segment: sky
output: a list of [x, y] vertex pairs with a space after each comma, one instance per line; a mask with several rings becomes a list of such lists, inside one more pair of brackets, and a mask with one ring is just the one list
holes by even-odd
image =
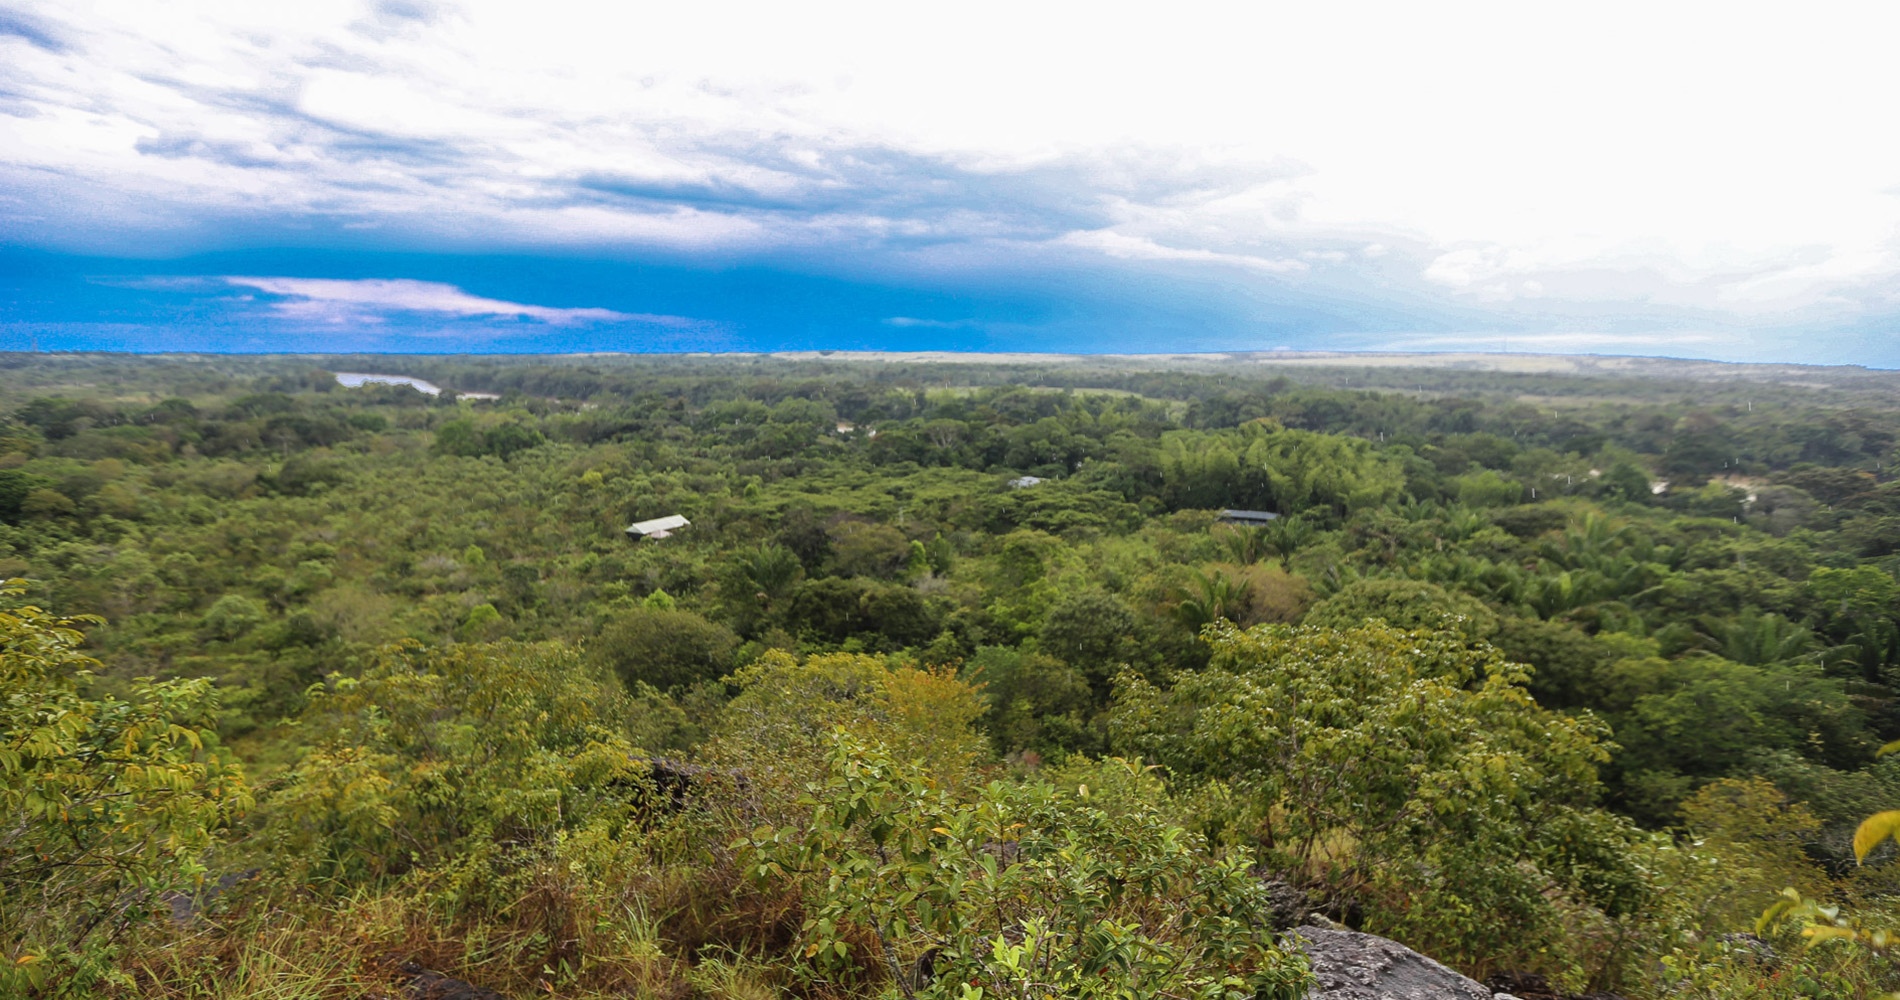
[[1889, 3], [1022, 3], [611, 3], [553, 0], [214, 2], [210, 0], [0, 0], [0, 350], [517, 352], [836, 349], [1121, 352], [1249, 350], [1461, 350], [1659, 355], [1900, 367], [1900, 59], [1900, 6]]

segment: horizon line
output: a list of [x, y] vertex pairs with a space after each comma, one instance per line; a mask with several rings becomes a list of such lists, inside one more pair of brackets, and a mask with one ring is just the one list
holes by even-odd
[[0, 357], [75, 357], [94, 356], [172, 358], [211, 357], [286, 358], [396, 357], [409, 358], [762, 358], [786, 360], [837, 359], [865, 362], [980, 358], [1150, 360], [1177, 358], [1186, 360], [1240, 357], [1261, 360], [1303, 361], [1342, 358], [1454, 358], [1569, 359], [1611, 361], [1666, 362], [1758, 368], [1851, 369], [1872, 372], [1900, 372], [1900, 367], [1889, 368], [1862, 363], [1823, 364], [1788, 361], [1735, 361], [1708, 357], [1578, 352], [1483, 351], [1469, 350], [1415, 351], [1385, 349], [1286, 350], [1282, 349], [1131, 352], [1019, 351], [940, 349], [902, 350], [857, 348], [780, 350], [602, 351], [329, 351], [191, 350], [35, 349], [0, 349]]

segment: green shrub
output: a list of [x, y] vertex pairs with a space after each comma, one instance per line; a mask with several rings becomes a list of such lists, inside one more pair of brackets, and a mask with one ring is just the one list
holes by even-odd
[[[1591, 806], [1598, 786], [1595, 766], [1607, 759], [1601, 724], [1540, 709], [1524, 692], [1525, 670], [1456, 631], [1408, 631], [1375, 624], [1346, 629], [1275, 626], [1210, 628], [1213, 662], [1204, 672], [1179, 674], [1164, 688], [1132, 675], [1123, 677], [1109, 727], [1117, 750], [1160, 763], [1202, 802], [1206, 829], [1230, 842], [1257, 845], [1274, 866], [1297, 879], [1323, 880], [1348, 899], [1371, 892], [1396, 910], [1387, 919], [1403, 925], [1406, 906], [1435, 928], [1458, 933], [1436, 935], [1446, 958], [1465, 961], [1496, 952], [1496, 930], [1509, 927], [1520, 941], [1550, 944], [1562, 929], [1546, 895], [1575, 893], [1594, 905], [1613, 905], [1601, 892], [1627, 861], [1613, 847], [1559, 832], [1595, 829], [1573, 819]], [[1393, 893], [1389, 878], [1427, 892]]]
[[[865, 961], [879, 965], [906, 997], [1039, 997], [1297, 1000], [1307, 986], [1303, 960], [1274, 942], [1267, 891], [1246, 852], [1204, 853], [1184, 829], [1171, 825], [1152, 807], [1120, 798], [1112, 812], [1092, 805], [1089, 788], [992, 783], [967, 801], [951, 797], [919, 766], [907, 765], [840, 728], [832, 733], [827, 777], [804, 801], [810, 819], [796, 827], [762, 829], [741, 842], [748, 869], [760, 880], [790, 879], [804, 887], [809, 909], [801, 954], [812, 973]], [[854, 953], [852, 945], [861, 929], [876, 943], [873, 956]]]
[[240, 594], [227, 594], [214, 603], [203, 616], [202, 624], [215, 637], [227, 641], [237, 639], [268, 619], [267, 612], [256, 600]]
[[302, 879], [352, 880], [404, 873], [414, 868], [448, 864], [462, 871], [481, 872], [562, 832], [601, 822], [620, 827], [633, 821], [644, 793], [641, 751], [628, 739], [629, 701], [620, 688], [563, 645], [503, 643], [429, 651], [412, 642], [384, 648], [359, 679], [333, 675], [324, 688], [312, 692], [300, 725], [322, 742], [305, 753], [269, 799], [267, 831], [274, 862]]
[[692, 612], [667, 608], [670, 598], [657, 589], [644, 606], [622, 612], [605, 626], [590, 648], [593, 658], [621, 678], [629, 688], [643, 682], [664, 691], [679, 691], [721, 676], [731, 668], [738, 639], [731, 631]]
[[[202, 860], [220, 829], [251, 805], [251, 797], [239, 765], [219, 747], [213, 727], [219, 705], [210, 680], [134, 681], [125, 700], [88, 691], [94, 661], [80, 654], [80, 626], [99, 622], [94, 617], [64, 618], [27, 605], [0, 613], [0, 816], [6, 817], [0, 833], [0, 994], [17, 997], [39, 989], [69, 989], [81, 995], [110, 970], [107, 945], [128, 924], [148, 917], [165, 892], [191, 888], [203, 874]], [[17, 598], [25, 592], [22, 580], [0, 585], [0, 597]]]

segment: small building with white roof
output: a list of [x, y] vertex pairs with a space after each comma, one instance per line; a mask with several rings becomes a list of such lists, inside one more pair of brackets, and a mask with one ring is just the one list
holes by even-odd
[[624, 529], [630, 537], [638, 539], [644, 538], [657, 539], [668, 537], [676, 531], [690, 526], [691, 522], [683, 516], [671, 515], [659, 518], [636, 522]]

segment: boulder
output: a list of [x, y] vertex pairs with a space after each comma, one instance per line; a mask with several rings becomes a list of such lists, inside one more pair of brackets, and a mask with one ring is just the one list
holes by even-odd
[[1310, 909], [1310, 902], [1305, 894], [1285, 880], [1278, 878], [1268, 878], [1264, 882], [1268, 897], [1271, 925], [1275, 931], [1283, 932], [1306, 922]]
[[1316, 983], [1308, 995], [1309, 1000], [1494, 1000], [1494, 991], [1390, 939], [1358, 932], [1307, 926], [1294, 929], [1286, 941], [1307, 954]]

